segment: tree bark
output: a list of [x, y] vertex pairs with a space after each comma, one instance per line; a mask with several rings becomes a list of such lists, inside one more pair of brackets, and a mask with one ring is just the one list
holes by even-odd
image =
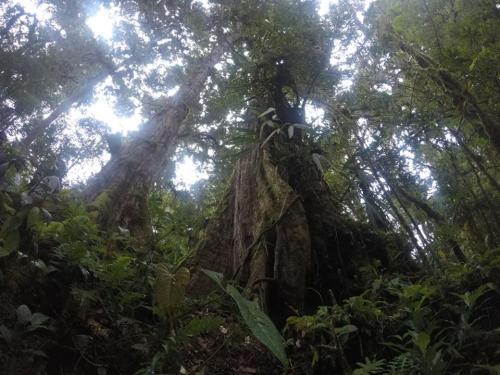
[[211, 53], [198, 61], [193, 74], [174, 97], [167, 99], [161, 111], [157, 113], [129, 143], [123, 146], [117, 156], [112, 158], [89, 184], [83, 194], [88, 201], [93, 201], [102, 195], [107, 203], [105, 208], [100, 210], [100, 224], [106, 229], [121, 225], [140, 235], [150, 230], [149, 217], [147, 207], [147, 196], [154, 182], [159, 179], [175, 149], [176, 142], [184, 121], [188, 115], [189, 107], [195, 104], [199, 98], [199, 93], [203, 90], [205, 83], [215, 64], [219, 61], [226, 49], [226, 43], [221, 43], [214, 47]]
[[[374, 229], [363, 223], [355, 222], [341, 214], [340, 204], [336, 201], [312, 158], [313, 145], [307, 145], [302, 139], [289, 138], [285, 131], [275, 135], [263, 146], [258, 146], [237, 162], [226, 197], [218, 213], [208, 227], [199, 245], [194, 263], [200, 268], [206, 268], [220, 272], [257, 294], [263, 307], [278, 326], [283, 326], [287, 317], [298, 312], [314, 308], [326, 300], [318, 300], [318, 294], [327, 299], [331, 292], [340, 299], [351, 296], [362, 289], [357, 276], [359, 268], [377, 259], [385, 268], [390, 265], [386, 239], [380, 238]], [[201, 273], [196, 273], [191, 289], [192, 293], [206, 293], [212, 289], [211, 284]], [[263, 134], [261, 142], [270, 135]]]

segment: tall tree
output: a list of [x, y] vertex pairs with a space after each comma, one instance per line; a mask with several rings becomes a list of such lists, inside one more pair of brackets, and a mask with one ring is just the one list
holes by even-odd
[[219, 41], [207, 55], [193, 61], [191, 66], [187, 67], [188, 75], [185, 82], [174, 97], [167, 99], [158, 113], [144, 125], [140, 132], [128, 143], [123, 145], [87, 187], [84, 193], [87, 199], [92, 201], [104, 194], [108, 203], [101, 213], [101, 222], [104, 228], [112, 228], [117, 225], [123, 225], [138, 234], [145, 234], [150, 229], [149, 217], [147, 207], [147, 199], [154, 182], [158, 181], [174, 151], [179, 134], [189, 113], [189, 108], [196, 105], [207, 80], [215, 64], [219, 62], [228, 47], [227, 41]]
[[[341, 214], [342, 209], [323, 177], [322, 168], [318, 165], [319, 149], [305, 121], [306, 101], [311, 94], [328, 95], [335, 81], [333, 72], [328, 68], [328, 56], [335, 37], [341, 38], [350, 32], [349, 25], [353, 14], [341, 6], [334, 20], [320, 20], [311, 2], [295, 2], [292, 8], [285, 0], [253, 6], [262, 15], [254, 19], [251, 42], [241, 54], [248, 56], [249, 68], [242, 75], [250, 76], [250, 84], [242, 94], [252, 99], [246, 110], [245, 124], [247, 132], [254, 133], [255, 140], [236, 164], [226, 195], [198, 248], [197, 259], [198, 266], [218, 270], [258, 294], [262, 304], [280, 326], [290, 314], [305, 307], [305, 301], [317, 299], [313, 293], [307, 293], [308, 288], [313, 288], [326, 297], [329, 291], [340, 299], [352, 294], [359, 286], [355, 282], [358, 266], [377, 260], [388, 266], [387, 244], [369, 226], [354, 222]], [[193, 286], [194, 290], [206, 289], [206, 283], [201, 276]], [[261, 19], [263, 23], [258, 29], [254, 22]]]

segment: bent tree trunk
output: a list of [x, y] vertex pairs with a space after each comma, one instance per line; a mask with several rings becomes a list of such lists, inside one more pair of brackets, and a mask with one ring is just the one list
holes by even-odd
[[[279, 327], [284, 324], [287, 317], [300, 311], [309, 310], [322, 303], [329, 303], [332, 295], [340, 299], [353, 295], [363, 287], [361, 278], [356, 277], [360, 266], [376, 261], [388, 267], [387, 243], [369, 226], [352, 220], [342, 215], [340, 206], [335, 200], [312, 159], [312, 147], [296, 139], [290, 140], [282, 133], [275, 136], [264, 147], [258, 146], [237, 162], [225, 199], [217, 215], [209, 225], [198, 247], [195, 263], [200, 268], [206, 268], [220, 272], [257, 294], [264, 309]], [[211, 290], [211, 284], [201, 273], [197, 273], [191, 286], [192, 294], [202, 294]]]
[[159, 178], [174, 150], [178, 135], [189, 112], [189, 107], [196, 103], [208, 77], [213, 67], [220, 59], [226, 48], [223, 42], [213, 48], [211, 53], [198, 61], [190, 78], [179, 90], [175, 96], [167, 100], [162, 110], [156, 114], [130, 142], [122, 147], [119, 153], [108, 162], [88, 186], [83, 193], [88, 202], [96, 201], [99, 205], [100, 216], [99, 221], [103, 229], [109, 229], [120, 225], [131, 230], [135, 234], [141, 236], [149, 231], [149, 217], [147, 207], [147, 197], [153, 183]]

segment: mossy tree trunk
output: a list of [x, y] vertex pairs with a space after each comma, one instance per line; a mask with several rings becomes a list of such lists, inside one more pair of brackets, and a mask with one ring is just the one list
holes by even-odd
[[[386, 241], [370, 226], [351, 220], [343, 215], [341, 206], [335, 199], [313, 160], [314, 147], [303, 140], [302, 135], [295, 132], [291, 140], [286, 129], [288, 121], [277, 124], [285, 130], [276, 134], [263, 145], [265, 139], [269, 137], [271, 129], [260, 130], [260, 125], [255, 118], [256, 134], [261, 134], [260, 143], [237, 162], [226, 196], [217, 215], [209, 225], [199, 245], [195, 261], [198, 268], [206, 268], [220, 272], [259, 296], [261, 304], [278, 326], [282, 326], [288, 316], [330, 301], [331, 296], [342, 299], [360, 291], [362, 286], [358, 277], [359, 268], [375, 260], [386, 266], [390, 265]], [[190, 287], [193, 294], [206, 293], [212, 289], [210, 281], [199, 272]], [[303, 111], [287, 105], [288, 119], [301, 114], [293, 121], [303, 123]], [[276, 91], [273, 96], [279, 119], [285, 118], [279, 109], [281, 97], [276, 100]]]
[[[226, 277], [234, 279], [257, 294], [264, 308], [278, 324], [283, 324], [287, 316], [325, 301], [316, 300], [318, 293], [324, 298], [332, 294], [340, 299], [352, 295], [361, 287], [357, 280], [359, 267], [376, 260], [386, 266], [390, 265], [386, 240], [380, 237], [376, 231], [367, 225], [353, 221], [342, 215], [340, 206], [335, 200], [311, 156], [311, 148], [304, 144], [289, 141], [284, 133], [263, 148], [256, 147], [236, 164], [229, 188], [218, 215], [209, 225], [199, 246], [196, 258], [197, 266], [222, 272]], [[202, 293], [211, 290], [210, 282], [199, 274], [192, 286], [193, 293]], [[308, 294], [308, 288], [315, 289]]]

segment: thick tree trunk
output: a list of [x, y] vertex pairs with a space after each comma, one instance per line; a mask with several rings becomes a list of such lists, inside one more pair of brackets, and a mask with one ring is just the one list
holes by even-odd
[[220, 59], [226, 48], [224, 42], [213, 48], [211, 53], [198, 61], [195, 71], [174, 97], [167, 99], [163, 110], [156, 114], [130, 142], [122, 147], [119, 153], [109, 161], [94, 179], [90, 183], [84, 192], [87, 201], [95, 201], [100, 195], [106, 203], [104, 208], [100, 208], [100, 222], [103, 228], [112, 228], [118, 225], [124, 226], [139, 235], [143, 234], [149, 230], [149, 218], [147, 210], [147, 197], [151, 187], [164, 170], [169, 159], [174, 151], [178, 136], [189, 111], [189, 107], [196, 103], [208, 77], [213, 67]]
[[[377, 259], [385, 266], [389, 266], [389, 257], [386, 251], [387, 245], [370, 227], [342, 216], [340, 205], [336, 202], [313, 161], [310, 147], [281, 133], [277, 135], [263, 148], [258, 146], [237, 163], [226, 198], [217, 216], [208, 227], [205, 235], [199, 245], [195, 262], [199, 268], [206, 268], [221, 272], [228, 278], [232, 278], [258, 295], [262, 305], [278, 325], [284, 324], [286, 317], [327, 301], [318, 299], [318, 294], [327, 299], [331, 294], [341, 299], [352, 295], [360, 290], [362, 281], [357, 278], [358, 268]], [[211, 290], [211, 283], [201, 274], [197, 274], [191, 288], [194, 293], [204, 293]]]
[[[259, 145], [237, 162], [225, 200], [217, 216], [213, 219], [199, 245], [194, 263], [200, 268], [206, 268], [221, 272], [228, 278], [237, 280], [240, 284], [259, 296], [261, 304], [278, 326], [282, 326], [290, 315], [324, 303], [332, 297], [342, 299], [362, 290], [365, 285], [358, 275], [359, 268], [375, 260], [385, 266], [389, 266], [388, 244], [371, 227], [344, 217], [340, 205], [334, 198], [313, 158], [317, 145], [309, 145], [302, 139], [301, 132], [288, 133], [288, 127], [295, 123], [304, 123], [304, 110], [298, 106], [299, 100], [293, 105], [286, 100], [283, 88], [292, 89], [297, 97], [296, 87], [284, 61], [279, 64], [272, 88], [268, 93], [268, 98], [258, 106], [275, 108], [276, 113], [274, 126], [284, 130], [279, 132], [255, 119], [253, 127], [260, 138]], [[198, 271], [191, 286], [192, 293], [202, 293], [210, 290], [210, 282]]]

